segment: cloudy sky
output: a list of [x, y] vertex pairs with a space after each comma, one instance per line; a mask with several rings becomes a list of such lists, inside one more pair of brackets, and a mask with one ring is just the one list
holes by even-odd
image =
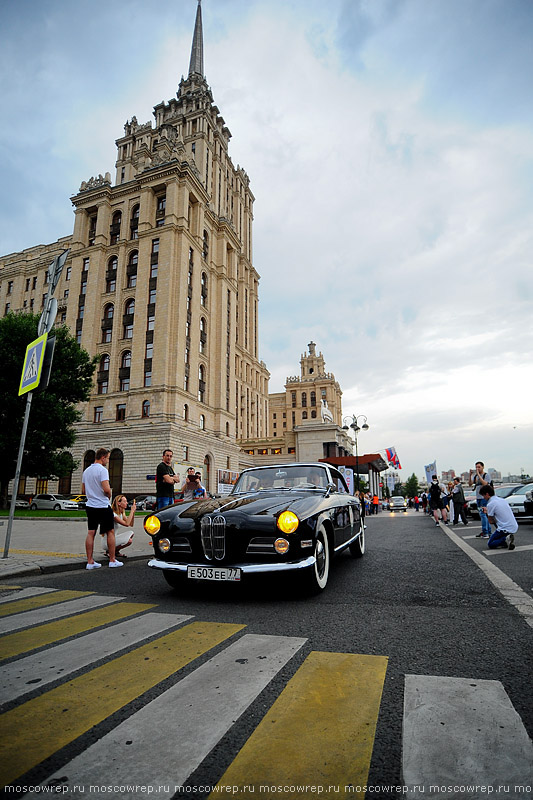
[[[344, 414], [366, 414], [371, 429], [360, 436], [360, 451], [373, 452], [395, 445], [402, 463], [404, 479], [436, 458], [438, 469], [466, 470], [478, 459], [505, 472], [533, 472], [533, 87], [532, 0], [268, 0], [203, 0], [205, 74], [233, 137], [229, 148], [234, 162], [247, 170], [255, 196], [254, 263], [260, 274], [260, 355], [271, 372], [270, 391], [282, 391], [287, 376], [299, 374], [299, 358], [313, 339], [343, 389]], [[91, 175], [114, 171], [115, 144], [127, 119], [151, 120], [154, 104], [174, 97], [181, 75], [187, 72], [197, 0], [5, 0], [0, 38], [1, 120], [0, 253], [7, 254], [72, 233], [73, 215], [69, 198]]]

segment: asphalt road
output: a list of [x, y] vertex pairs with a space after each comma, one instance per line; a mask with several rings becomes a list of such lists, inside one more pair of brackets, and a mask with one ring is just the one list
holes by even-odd
[[[345, 552], [334, 561], [327, 590], [317, 597], [302, 597], [287, 584], [266, 582], [257, 587], [193, 584], [178, 596], [169, 589], [160, 574], [140, 562], [128, 563], [121, 570], [76, 571], [17, 580], [16, 585], [113, 594], [138, 603], [155, 604], [155, 613], [190, 615], [196, 620], [245, 626], [246, 634], [303, 638], [306, 642], [277, 673], [188, 778], [188, 786], [215, 785], [311, 651], [385, 656], [388, 660], [367, 784], [380, 788], [380, 797], [398, 796], [398, 791], [384, 788], [402, 786], [402, 723], [406, 674], [500, 681], [531, 738], [533, 734], [533, 688], [530, 677], [533, 660], [533, 631], [517, 610], [499, 593], [478, 566], [429, 518], [411, 510], [408, 514], [384, 514], [367, 519], [367, 553], [358, 561]], [[139, 699], [134, 700], [29, 771], [22, 782], [35, 784], [46, 779], [114, 727], [221, 650], [223, 645], [216, 645], [210, 651], [159, 683]], [[520, 550], [491, 557], [530, 597], [533, 585], [533, 550]], [[533, 526], [521, 528], [518, 545], [533, 544]], [[482, 553], [487, 546], [483, 541], [470, 538], [467, 544]], [[459, 536], [474, 536], [477, 531], [471, 527], [455, 529]], [[37, 686], [29, 698], [41, 694]], [[157, 755], [146, 752], [147, 761]], [[194, 797], [208, 796], [195, 791]]]

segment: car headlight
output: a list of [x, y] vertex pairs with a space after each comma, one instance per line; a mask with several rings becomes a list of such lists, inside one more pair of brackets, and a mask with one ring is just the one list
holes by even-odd
[[146, 519], [144, 523], [144, 527], [146, 531], [149, 535], [153, 536], [159, 532], [161, 525], [160, 520], [155, 516], [151, 515]]
[[288, 551], [289, 547], [289, 542], [283, 538], [279, 538], [275, 541], [274, 546], [275, 550], [280, 554], [284, 554]]
[[299, 524], [299, 519], [296, 514], [290, 511], [283, 511], [279, 516], [277, 522], [277, 526], [283, 533], [288, 534], [293, 533], [297, 528]]
[[169, 539], [165, 538], [161, 538], [157, 543], [157, 546], [162, 553], [168, 553], [171, 547], [171, 543]]

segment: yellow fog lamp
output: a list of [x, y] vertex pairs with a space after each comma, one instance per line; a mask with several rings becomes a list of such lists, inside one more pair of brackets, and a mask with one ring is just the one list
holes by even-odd
[[299, 524], [299, 519], [296, 514], [290, 511], [283, 511], [279, 516], [277, 522], [277, 526], [283, 533], [288, 534], [293, 533], [297, 528]]
[[162, 553], [168, 553], [171, 547], [171, 543], [169, 539], [165, 538], [161, 538], [157, 543], [157, 546]]
[[289, 547], [289, 542], [285, 539], [279, 538], [274, 542], [274, 547], [277, 553], [284, 554], [288, 551]]
[[147, 518], [144, 522], [144, 527], [146, 531], [150, 536], [154, 536], [159, 532], [161, 525], [160, 521], [158, 517], [152, 515]]

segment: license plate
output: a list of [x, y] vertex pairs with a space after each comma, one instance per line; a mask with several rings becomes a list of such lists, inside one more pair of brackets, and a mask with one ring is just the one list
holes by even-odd
[[237, 568], [209, 567], [199, 566], [188, 566], [187, 571], [187, 577], [195, 579], [218, 581], [241, 581], [241, 570]]

